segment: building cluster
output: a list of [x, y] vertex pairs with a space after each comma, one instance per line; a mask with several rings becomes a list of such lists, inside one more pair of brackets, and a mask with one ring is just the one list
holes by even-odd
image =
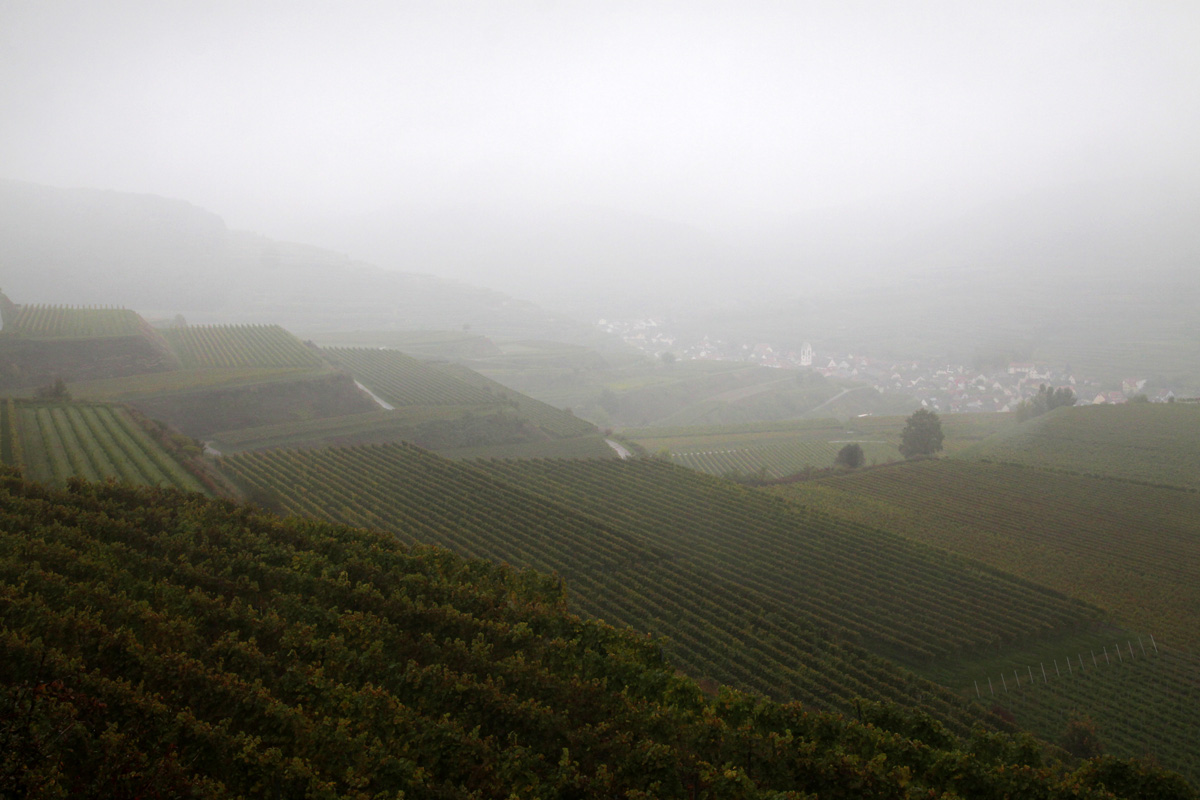
[[[600, 320], [599, 327], [655, 358], [669, 352], [680, 360], [713, 360], [741, 362], [782, 369], [807, 369], [828, 377], [855, 380], [874, 387], [878, 392], [909, 395], [931, 410], [953, 413], [1012, 411], [1022, 401], [1036, 396], [1041, 386], [1072, 389], [1080, 404], [1121, 404], [1145, 392], [1146, 378], [1124, 379], [1121, 390], [1106, 390], [1099, 381], [1079, 376], [1066, 369], [1038, 363], [1014, 362], [1001, 369], [978, 370], [964, 365], [915, 360], [901, 361], [878, 359], [861, 354], [817, 353], [807, 341], [797, 350], [778, 348], [768, 343], [732, 344], [706, 335], [690, 343], [681, 342], [662, 319], [649, 318], [634, 320]], [[1159, 390], [1147, 398], [1155, 403], [1174, 400], [1171, 390]]]

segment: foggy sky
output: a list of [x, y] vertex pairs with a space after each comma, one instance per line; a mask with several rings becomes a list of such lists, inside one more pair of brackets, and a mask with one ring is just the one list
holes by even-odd
[[[357, 254], [348, 219], [396, 216], [397, 227], [460, 206], [536, 216], [548, 209], [595, 207], [692, 226], [704, 235], [735, 242], [821, 208], [870, 207], [872, 203], [955, 208], [1079, 181], [1166, 178], [1200, 184], [1200, 2], [57, 2], [0, 0], [0, 177], [180, 197], [220, 214], [231, 227], [334, 246], [360, 256], [381, 256], [378, 240]], [[479, 268], [450, 262], [443, 269], [476, 278]]]

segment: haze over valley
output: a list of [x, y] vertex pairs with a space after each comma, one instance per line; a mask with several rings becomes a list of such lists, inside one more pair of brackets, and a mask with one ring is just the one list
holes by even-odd
[[1200, 5], [1183, 3], [539, 2], [0, 2], [0, 796], [325, 797], [1043, 797], [1058, 800], [1200, 798], [1200, 224]]

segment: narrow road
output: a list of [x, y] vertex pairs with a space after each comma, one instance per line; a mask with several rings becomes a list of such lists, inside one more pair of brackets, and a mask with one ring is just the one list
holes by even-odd
[[808, 411], [806, 413], [810, 414], [821, 409], [848, 394], [852, 392], [873, 389], [869, 386], [862, 386], [848, 389], [844, 389], [838, 394]]
[[619, 443], [611, 439], [606, 439], [605, 442], [618, 454], [619, 458], [624, 459], [630, 458], [633, 454]]
[[355, 380], [355, 384], [359, 389], [367, 394], [379, 405], [386, 410], [392, 411], [396, 409], [394, 406], [388, 403], [375, 394], [359, 381]]

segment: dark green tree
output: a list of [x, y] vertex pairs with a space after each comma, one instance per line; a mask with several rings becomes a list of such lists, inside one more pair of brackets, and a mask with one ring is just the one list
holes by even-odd
[[944, 437], [938, 415], [926, 409], [919, 409], [908, 418], [902, 434], [902, 439], [899, 448], [901, 454], [908, 458], [931, 455], [942, 450], [942, 445]]
[[1050, 388], [1045, 384], [1041, 384], [1038, 393], [1032, 398], [1022, 401], [1016, 408], [1018, 422], [1028, 420], [1061, 406], [1074, 406], [1077, 400], [1074, 391], [1068, 387]]
[[853, 469], [862, 466], [865, 462], [865, 455], [860, 445], [856, 443], [851, 443], [843, 446], [839, 451], [835, 459], [835, 466], [844, 466]]
[[65, 401], [71, 400], [71, 395], [63, 379], [59, 376], [53, 383], [40, 387], [36, 390], [35, 395], [38, 399]]

